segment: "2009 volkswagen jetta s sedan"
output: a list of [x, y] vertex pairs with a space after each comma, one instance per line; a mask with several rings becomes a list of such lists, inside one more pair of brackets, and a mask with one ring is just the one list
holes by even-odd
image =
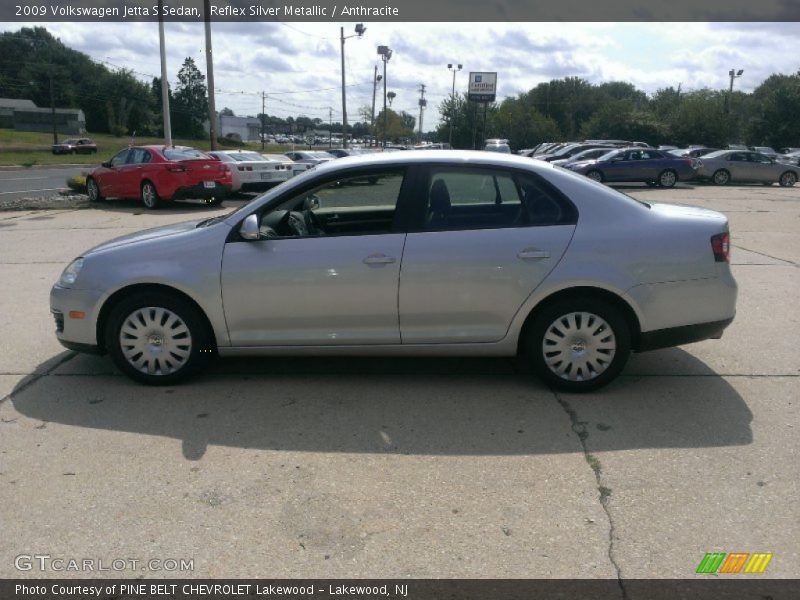
[[51, 291], [50, 302], [61, 344], [76, 351], [107, 353], [124, 373], [145, 384], [172, 384], [198, 371], [213, 355], [412, 355], [511, 356], [520, 353], [536, 373], [553, 387], [583, 392], [605, 385], [619, 374], [631, 353], [718, 337], [734, 317], [737, 287], [730, 270], [728, 221], [722, 214], [701, 208], [640, 202], [578, 174], [521, 157], [481, 152], [411, 152], [344, 158], [299, 175], [228, 215], [144, 231], [99, 245], [71, 262]]

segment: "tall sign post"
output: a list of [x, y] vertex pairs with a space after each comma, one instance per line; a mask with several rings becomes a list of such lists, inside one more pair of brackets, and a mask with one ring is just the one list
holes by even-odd
[[[497, 72], [470, 72], [469, 76], [468, 93], [468, 100], [477, 103], [482, 103], [484, 116], [483, 132], [485, 135], [486, 117], [486, 111], [489, 103], [494, 102], [496, 98]], [[473, 110], [473, 149], [476, 149], [477, 110]]]

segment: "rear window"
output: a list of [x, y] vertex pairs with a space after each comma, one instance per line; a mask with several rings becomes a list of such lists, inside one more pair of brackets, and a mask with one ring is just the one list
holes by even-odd
[[196, 149], [190, 148], [166, 148], [163, 152], [166, 159], [175, 161], [188, 160], [207, 159], [211, 157]]
[[267, 160], [260, 155], [260, 154], [252, 152], [243, 152], [230, 155], [235, 161], [242, 162], [251, 162], [253, 161], [264, 162]]

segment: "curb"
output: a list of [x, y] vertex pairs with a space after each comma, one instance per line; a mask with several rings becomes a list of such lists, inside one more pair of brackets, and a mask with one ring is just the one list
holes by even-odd
[[0, 166], [0, 171], [23, 170], [48, 169], [69, 169], [80, 168], [93, 169], [100, 165], [86, 164], [56, 164], [54, 165], [34, 165], [27, 167], [23, 165], [4, 165]]

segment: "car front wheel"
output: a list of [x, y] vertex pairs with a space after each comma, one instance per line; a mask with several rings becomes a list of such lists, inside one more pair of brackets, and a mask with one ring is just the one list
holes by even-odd
[[586, 174], [587, 177], [593, 180], [598, 182], [602, 182], [603, 180], [603, 176], [601, 172], [597, 170], [592, 170], [587, 173]]
[[726, 185], [730, 180], [730, 175], [728, 171], [724, 169], [720, 169], [715, 171], [712, 177], [714, 184], [719, 185]]
[[556, 389], [572, 392], [587, 392], [600, 388], [616, 378], [628, 360], [631, 344], [629, 327], [624, 317], [617, 308], [599, 299], [575, 299], [545, 307], [536, 317], [527, 333], [526, 349], [534, 371], [546, 382]]
[[103, 198], [100, 192], [99, 187], [97, 183], [93, 178], [88, 178], [86, 184], [87, 188], [87, 192], [88, 198], [90, 202], [97, 202], [102, 200]]
[[105, 342], [107, 350], [117, 367], [134, 380], [150, 385], [170, 385], [183, 380], [199, 370], [214, 354], [211, 332], [204, 317], [197, 308], [185, 300], [167, 293], [153, 292], [134, 295], [114, 307], [109, 316]]

